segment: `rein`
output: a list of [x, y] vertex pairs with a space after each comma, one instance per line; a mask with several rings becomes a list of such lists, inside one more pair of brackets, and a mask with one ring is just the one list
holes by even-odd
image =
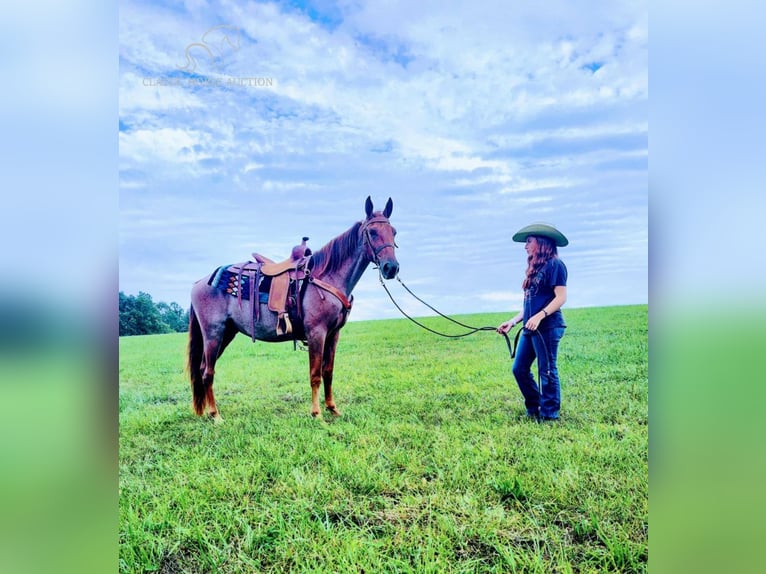
[[[437, 331], [429, 327], [418, 321], [406, 313], [398, 304], [388, 289], [383, 279], [382, 275], [379, 270], [379, 279], [381, 284], [392, 302], [399, 311], [409, 320], [424, 329], [438, 336], [449, 338], [462, 338], [476, 333], [482, 331], [496, 331], [495, 327], [488, 326], [480, 327], [476, 327], [465, 324], [442, 313], [413, 293], [397, 275], [396, 279], [410, 295], [445, 319], [462, 327], [469, 330], [461, 334], [449, 334]], [[515, 337], [513, 345], [507, 333], [501, 333], [505, 339], [511, 359], [515, 357], [515, 350], [521, 330], [520, 328]]]
[[[394, 299], [387, 287], [379, 270], [379, 279], [381, 284], [391, 300], [399, 311], [408, 319], [422, 328], [436, 335], [447, 338], [460, 338], [468, 336], [481, 331], [496, 331], [495, 327], [488, 326], [484, 327], [475, 327], [465, 324], [442, 313], [413, 293], [397, 275], [396, 279], [410, 295], [445, 319], [469, 330], [464, 333], [455, 335], [443, 333], [435, 330], [421, 323], [406, 313]], [[507, 333], [501, 333], [505, 340], [511, 359], [514, 359], [518, 345], [519, 338], [524, 329], [520, 328], [516, 333], [512, 343]], [[543, 335], [538, 331], [529, 331], [539, 337], [547, 358], [548, 372], [550, 376], [550, 368], [551, 362], [547, 347]]]

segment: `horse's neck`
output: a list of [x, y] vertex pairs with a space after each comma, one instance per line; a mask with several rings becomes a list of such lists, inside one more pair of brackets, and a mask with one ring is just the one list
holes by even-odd
[[346, 260], [337, 270], [322, 277], [323, 280], [339, 288], [349, 296], [369, 265], [369, 261], [364, 256], [364, 246], [362, 241], [360, 241], [353, 255]]

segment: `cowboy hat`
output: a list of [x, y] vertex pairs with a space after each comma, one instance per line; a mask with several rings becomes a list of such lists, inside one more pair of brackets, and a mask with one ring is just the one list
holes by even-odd
[[542, 236], [553, 240], [557, 247], [563, 247], [568, 245], [569, 241], [562, 233], [553, 226], [545, 223], [533, 223], [521, 229], [512, 236], [513, 241], [518, 242], [525, 242], [528, 236]]

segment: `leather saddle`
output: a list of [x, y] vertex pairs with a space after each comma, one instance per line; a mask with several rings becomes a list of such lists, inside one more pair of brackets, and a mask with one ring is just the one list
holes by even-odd
[[281, 262], [276, 262], [258, 253], [252, 253], [254, 261], [230, 266], [230, 271], [237, 273], [239, 279], [243, 274], [249, 276], [251, 283], [256, 288], [250, 290], [252, 299], [257, 302], [254, 305], [254, 320], [258, 320], [258, 289], [262, 277], [270, 278], [268, 305], [269, 310], [277, 313], [277, 335], [289, 334], [293, 330], [288, 311], [291, 285], [294, 289], [293, 303], [296, 307], [297, 315], [301, 316], [300, 303], [300, 281], [306, 279], [310, 273], [309, 264], [312, 252], [307, 246], [308, 237], [303, 237], [300, 245], [294, 247], [289, 258]]

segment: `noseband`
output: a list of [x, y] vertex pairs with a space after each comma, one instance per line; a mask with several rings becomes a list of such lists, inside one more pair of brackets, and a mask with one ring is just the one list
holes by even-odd
[[382, 245], [377, 248], [373, 247], [372, 240], [369, 233], [369, 225], [373, 223], [385, 223], [391, 226], [391, 225], [388, 219], [382, 216], [378, 216], [365, 221], [363, 225], [363, 239], [366, 245], [370, 250], [373, 255], [372, 259], [374, 264], [380, 266], [379, 253], [384, 249], [390, 247], [393, 249], [397, 247], [395, 243], [387, 243]]

